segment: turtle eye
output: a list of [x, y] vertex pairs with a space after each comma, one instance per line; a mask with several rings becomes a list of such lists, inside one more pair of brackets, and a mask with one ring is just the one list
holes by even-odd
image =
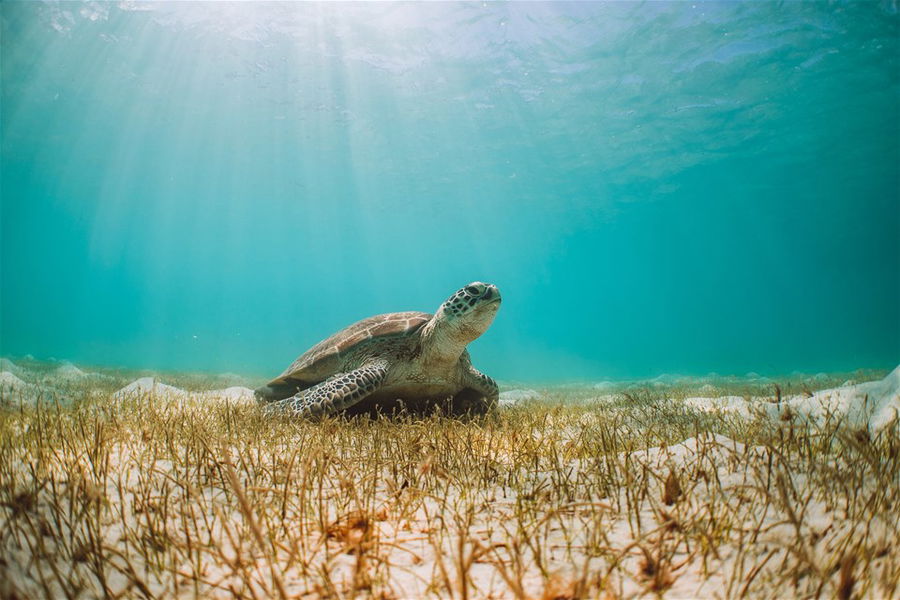
[[466, 293], [472, 296], [478, 296], [481, 292], [481, 291], [478, 287], [473, 285], [470, 285], [465, 288]]

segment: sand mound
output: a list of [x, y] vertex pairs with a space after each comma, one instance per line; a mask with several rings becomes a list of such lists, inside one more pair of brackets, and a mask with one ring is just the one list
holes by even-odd
[[14, 363], [10, 360], [6, 358], [0, 358], [0, 373], [11, 373], [17, 375], [22, 373], [23, 369]]
[[0, 406], [18, 406], [22, 404], [34, 404], [39, 394], [39, 389], [35, 386], [22, 380], [11, 372], [4, 371], [0, 373]]
[[59, 378], [68, 379], [80, 379], [88, 376], [89, 375], [70, 362], [63, 362], [58, 368], [54, 370], [53, 375]]
[[888, 427], [900, 417], [900, 365], [883, 380], [850, 385], [818, 391], [811, 396], [794, 396], [777, 403], [758, 398], [747, 399], [739, 396], [727, 396], [716, 398], [693, 397], [683, 400], [687, 405], [700, 410], [726, 412], [748, 417], [762, 413], [774, 419], [785, 419], [792, 416], [820, 426], [831, 420], [841, 420], [851, 427], [866, 427], [874, 434]]
[[[900, 415], [900, 365], [883, 380], [818, 391], [811, 397], [795, 397], [783, 404], [792, 412], [812, 422], [821, 424], [831, 418], [841, 418], [846, 420], [849, 425], [856, 427], [868, 427], [873, 434], [893, 424]], [[779, 416], [786, 409], [782, 407]]]
[[29, 385], [20, 379], [10, 371], [0, 372], [0, 388], [12, 390], [17, 390], [25, 388]]
[[113, 398], [118, 400], [138, 398], [146, 396], [173, 400], [178, 399], [184, 399], [188, 396], [187, 392], [179, 388], [159, 382], [154, 377], [143, 377], [122, 388], [113, 394]]
[[210, 402], [225, 402], [250, 403], [255, 401], [253, 391], [245, 387], [235, 386], [223, 389], [198, 392], [189, 392], [180, 388], [163, 383], [152, 377], [142, 377], [114, 393], [113, 398], [119, 400], [132, 399], [148, 397], [178, 402], [187, 402], [191, 401], [199, 403]]

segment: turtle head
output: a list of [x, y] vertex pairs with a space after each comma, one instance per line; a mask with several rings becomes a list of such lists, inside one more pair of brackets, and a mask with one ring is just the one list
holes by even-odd
[[492, 323], [499, 309], [501, 302], [501, 294], [496, 286], [481, 282], [473, 282], [457, 291], [442, 304], [433, 318], [435, 331], [450, 345], [461, 345], [461, 350], [470, 342], [482, 335]]

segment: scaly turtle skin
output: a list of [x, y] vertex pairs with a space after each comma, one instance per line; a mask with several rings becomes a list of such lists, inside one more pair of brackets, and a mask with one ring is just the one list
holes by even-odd
[[315, 345], [300, 357], [278, 377], [256, 391], [257, 398], [270, 412], [284, 412], [303, 417], [317, 417], [339, 413], [386, 412], [404, 407], [416, 411], [427, 411], [437, 406], [455, 413], [484, 413], [496, 404], [499, 393], [497, 384], [472, 366], [466, 345], [484, 333], [492, 322], [501, 304], [501, 296], [496, 286], [474, 281], [458, 291], [442, 304], [435, 315], [419, 312], [403, 312], [378, 315], [357, 322]]

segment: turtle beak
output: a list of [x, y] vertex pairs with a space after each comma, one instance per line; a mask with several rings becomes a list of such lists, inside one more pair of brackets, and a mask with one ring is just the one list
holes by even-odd
[[499, 290], [496, 286], [492, 285], [487, 285], [485, 290], [481, 298], [485, 302], [501, 302], [501, 296]]

